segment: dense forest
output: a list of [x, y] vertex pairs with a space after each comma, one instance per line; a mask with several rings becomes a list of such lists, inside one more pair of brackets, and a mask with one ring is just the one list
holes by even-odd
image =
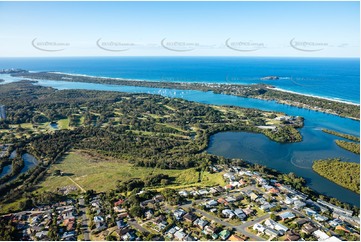
[[329, 159], [325, 160], [318, 160], [314, 162], [312, 167], [314, 171], [315, 171], [322, 176], [338, 184], [355, 192], [360, 193], [360, 164], [349, 162], [343, 162], [339, 159]]
[[334, 101], [292, 93], [275, 90], [272, 86], [263, 84], [251, 85], [225, 84], [190, 83], [170, 82], [159, 82], [128, 80], [95, 77], [77, 76], [65, 74], [44, 72], [34, 73], [24, 72], [26, 73], [15, 73], [11, 75], [16, 76], [35, 79], [56, 80], [74, 82], [78, 82], [97, 83], [119, 85], [138, 86], [164, 88], [169, 88], [187, 90], [214, 91], [214, 93], [218, 93], [269, 100], [274, 100], [278, 102], [294, 106], [320, 111], [346, 117], [351, 117], [357, 119], [360, 117], [360, 106]]
[[360, 138], [352, 135], [341, 133], [333, 130], [323, 129], [322, 130], [323, 132], [328, 133], [333, 135], [338, 136], [342, 138], [348, 139], [354, 141], [360, 142]]
[[342, 148], [352, 152], [356, 154], [360, 154], [360, 145], [359, 143], [351, 142], [340, 140], [335, 140], [336, 144]]

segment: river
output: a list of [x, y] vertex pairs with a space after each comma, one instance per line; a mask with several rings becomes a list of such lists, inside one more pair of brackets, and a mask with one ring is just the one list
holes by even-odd
[[[10, 181], [14, 180], [17, 176], [21, 174], [26, 172], [37, 165], [39, 162], [35, 157], [28, 153], [26, 153], [22, 155], [22, 158], [24, 162], [24, 166], [18, 175], [17, 175], [13, 177], [8, 181]], [[6, 175], [12, 171], [12, 164], [11, 164], [4, 167], [0, 175], [0, 178]], [[13, 151], [9, 157], [11, 159], [13, 159], [17, 156], [16, 151]]]

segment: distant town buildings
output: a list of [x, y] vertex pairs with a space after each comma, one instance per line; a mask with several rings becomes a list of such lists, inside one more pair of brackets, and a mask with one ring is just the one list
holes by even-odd
[[0, 120], [5, 120], [6, 118], [5, 106], [4, 105], [0, 105]]

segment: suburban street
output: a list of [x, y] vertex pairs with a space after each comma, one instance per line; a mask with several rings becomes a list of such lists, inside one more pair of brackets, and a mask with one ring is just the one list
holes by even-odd
[[80, 211], [82, 215], [82, 221], [81, 228], [83, 232], [84, 237], [84, 241], [90, 241], [90, 235], [88, 225], [88, 219], [86, 215], [86, 209], [85, 202], [83, 197], [79, 198], [79, 205]]

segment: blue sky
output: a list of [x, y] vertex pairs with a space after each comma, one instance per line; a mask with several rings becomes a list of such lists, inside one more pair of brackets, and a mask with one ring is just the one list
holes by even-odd
[[360, 28], [359, 2], [76, 2], [0, 2], [0, 57], [11, 56], [190, 56], [277, 56], [313, 57], [359, 57]]

